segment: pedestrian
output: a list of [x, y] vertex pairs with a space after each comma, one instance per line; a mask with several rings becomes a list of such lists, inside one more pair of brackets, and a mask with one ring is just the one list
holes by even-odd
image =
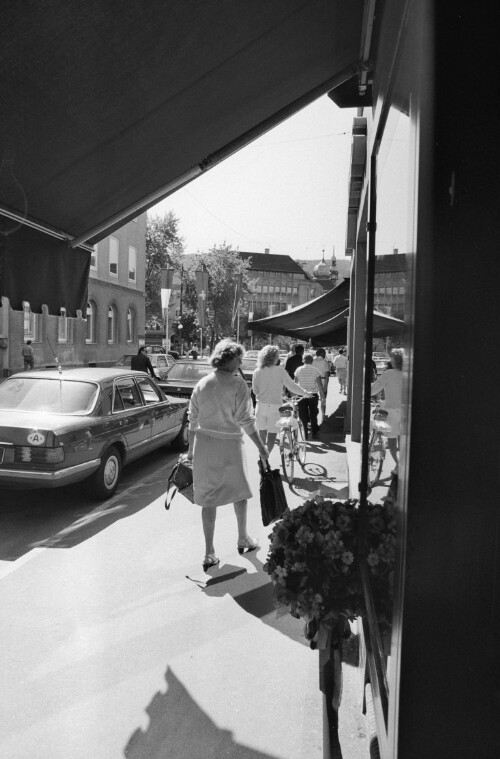
[[198, 352], [198, 351], [195, 345], [193, 345], [191, 349], [189, 354], [193, 360], [197, 360], [199, 355]]
[[276, 425], [280, 418], [280, 413], [279, 409], [282, 404], [283, 387], [300, 396], [308, 396], [309, 392], [292, 380], [283, 366], [279, 365], [279, 347], [272, 345], [267, 345], [259, 353], [257, 359], [257, 367], [254, 371], [252, 381], [252, 387], [256, 400], [256, 416], [259, 433], [270, 454], [273, 448], [278, 431]]
[[295, 380], [300, 386], [305, 388], [311, 394], [301, 399], [298, 403], [298, 409], [299, 417], [303, 424], [306, 441], [308, 438], [308, 426], [313, 437], [317, 435], [319, 428], [317, 419], [318, 415], [318, 401], [319, 397], [324, 404], [325, 397], [320, 374], [318, 370], [313, 365], [313, 358], [311, 354], [307, 354], [304, 358], [304, 364], [298, 367], [295, 373]]
[[137, 355], [132, 356], [131, 363], [131, 369], [148, 373], [148, 371], [155, 380], [156, 376], [145, 346], [139, 347]]
[[316, 355], [313, 359], [313, 365], [320, 373], [324, 391], [325, 398], [322, 404], [322, 408], [323, 420], [326, 413], [326, 401], [330, 370], [330, 365], [326, 357], [326, 352], [324, 348], [318, 348], [316, 351]]
[[295, 373], [298, 367], [303, 364], [303, 360], [304, 346], [299, 344], [295, 346], [295, 350], [293, 355], [287, 358], [285, 365], [285, 369], [291, 378], [294, 379]]
[[32, 341], [29, 339], [23, 347], [21, 351], [24, 363], [24, 370], [32, 370], [34, 367], [34, 354], [32, 345]]
[[244, 352], [242, 345], [229, 340], [223, 340], [216, 345], [209, 360], [214, 370], [199, 381], [192, 393], [189, 406], [189, 447], [186, 458], [193, 461], [194, 501], [200, 506], [205, 543], [204, 570], [219, 563], [214, 546], [214, 536], [217, 508], [228, 503], [233, 503], [237, 521], [238, 536], [237, 545], [238, 552], [251, 551], [260, 546], [247, 533], [247, 499], [252, 495], [247, 476], [243, 450], [243, 433], [247, 434], [258, 449], [261, 459], [268, 460], [268, 450], [258, 433], [248, 387], [243, 377], [238, 373]]
[[338, 353], [335, 357], [333, 362], [339, 382], [340, 390], [340, 394], [346, 394], [347, 368], [348, 364], [348, 360], [345, 354], [345, 350], [341, 348]]
[[393, 349], [390, 354], [391, 363], [391, 367], [386, 369], [371, 386], [371, 396], [375, 396], [384, 390], [384, 400], [380, 401], [380, 406], [388, 412], [386, 422], [389, 427], [389, 431], [386, 435], [388, 439], [388, 449], [395, 463], [395, 467], [390, 474], [396, 475], [398, 473], [399, 459], [398, 453], [399, 449], [400, 424], [402, 389], [402, 370], [404, 353], [402, 349]]

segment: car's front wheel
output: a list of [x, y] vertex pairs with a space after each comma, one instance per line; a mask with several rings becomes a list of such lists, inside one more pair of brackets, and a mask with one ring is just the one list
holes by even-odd
[[97, 471], [91, 476], [87, 482], [90, 494], [101, 500], [104, 500], [112, 496], [116, 491], [120, 478], [122, 466], [122, 461], [120, 453], [116, 447], [112, 446], [102, 456], [101, 463]]
[[189, 446], [189, 423], [186, 415], [183, 420], [182, 426], [178, 434], [171, 444], [172, 448], [177, 451], [186, 451]]

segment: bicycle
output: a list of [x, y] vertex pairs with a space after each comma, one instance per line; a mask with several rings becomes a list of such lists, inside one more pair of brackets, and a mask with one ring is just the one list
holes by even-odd
[[303, 467], [306, 462], [306, 439], [303, 425], [298, 415], [298, 400], [292, 399], [282, 405], [279, 409], [281, 417], [277, 425], [280, 429], [278, 436], [278, 440], [284, 476], [289, 484], [293, 484], [294, 474], [294, 465], [296, 460]]
[[387, 434], [390, 428], [387, 422], [388, 412], [381, 408], [380, 404], [375, 404], [372, 411], [372, 415], [370, 427], [371, 431], [370, 436], [368, 458], [368, 475], [367, 480], [370, 487], [374, 486], [380, 477], [386, 453]]

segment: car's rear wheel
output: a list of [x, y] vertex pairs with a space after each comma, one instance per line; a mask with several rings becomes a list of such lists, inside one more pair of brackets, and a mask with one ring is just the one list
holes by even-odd
[[171, 446], [174, 450], [179, 451], [186, 451], [189, 446], [189, 423], [187, 417], [185, 415], [182, 425], [181, 429], [175, 439], [172, 441]]
[[101, 500], [104, 500], [112, 496], [116, 490], [120, 479], [122, 467], [122, 461], [120, 453], [115, 446], [111, 446], [104, 454], [101, 459], [101, 463], [97, 471], [88, 479], [87, 484], [90, 494]]

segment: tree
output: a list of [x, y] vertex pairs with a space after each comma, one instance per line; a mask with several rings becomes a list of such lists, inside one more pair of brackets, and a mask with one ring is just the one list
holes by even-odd
[[[196, 267], [202, 264], [206, 266], [209, 276], [209, 284], [206, 302], [206, 324], [209, 330], [211, 346], [218, 340], [225, 336], [236, 336], [236, 327], [233, 316], [237, 283], [241, 274], [240, 303], [253, 294], [252, 282], [249, 275], [249, 263], [240, 258], [237, 252], [228, 243], [224, 242], [212, 248], [207, 252], [199, 253]], [[198, 304], [198, 295], [196, 290], [194, 269], [185, 276], [185, 289], [184, 306], [196, 312]]]
[[168, 264], [179, 270], [181, 265], [184, 248], [184, 241], [179, 232], [179, 220], [172, 211], [168, 211], [163, 217], [157, 216], [148, 216], [147, 220], [146, 243], [146, 259], [145, 282], [146, 306], [146, 322], [156, 321], [162, 324], [161, 292], [161, 277], [160, 270]]

